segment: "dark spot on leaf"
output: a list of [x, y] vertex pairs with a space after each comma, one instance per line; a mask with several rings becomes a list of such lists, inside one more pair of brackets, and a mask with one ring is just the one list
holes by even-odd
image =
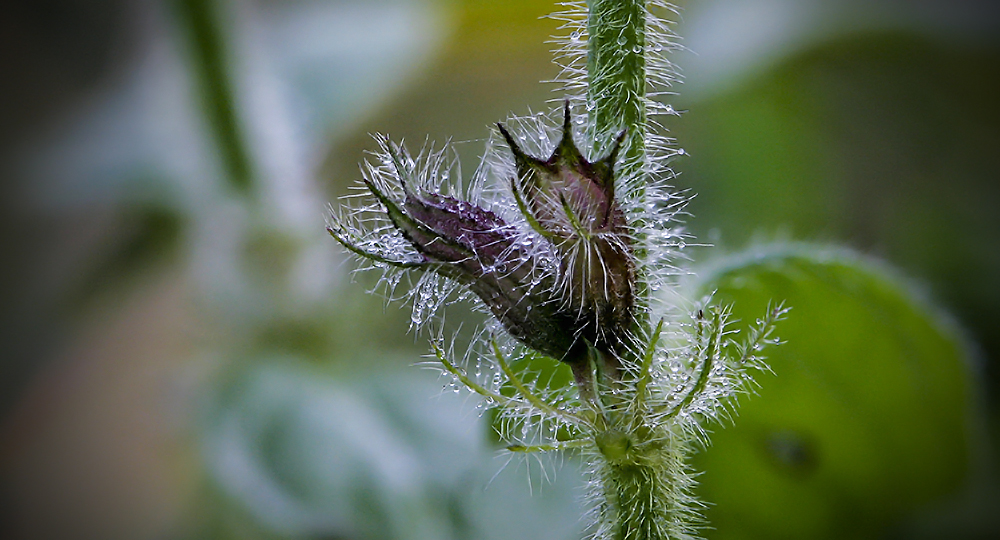
[[808, 435], [790, 430], [782, 430], [769, 433], [765, 439], [765, 451], [769, 462], [782, 471], [798, 477], [803, 477], [812, 474], [818, 467], [819, 456], [816, 445]]

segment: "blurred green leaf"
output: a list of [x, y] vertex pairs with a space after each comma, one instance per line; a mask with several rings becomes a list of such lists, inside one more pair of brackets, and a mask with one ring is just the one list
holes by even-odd
[[1000, 45], [994, 40], [975, 43], [954, 41], [903, 31], [869, 31], [848, 33], [801, 48], [789, 48], [771, 68], [725, 92], [704, 98], [688, 91], [679, 96], [680, 106], [691, 111], [668, 126], [692, 157], [678, 162], [680, 187], [693, 189], [698, 195], [690, 205], [694, 233], [717, 244], [741, 245], [756, 234], [783, 231], [795, 239], [834, 240], [876, 252], [927, 282], [974, 335], [986, 353], [986, 372], [994, 389], [1000, 381], [1000, 309], [1000, 250], [989, 247], [1000, 243], [1000, 151], [1000, 100], [995, 99], [1000, 83]]
[[[292, 357], [269, 356], [235, 366], [205, 410], [202, 443], [213, 484], [208, 487], [209, 502], [218, 507], [207, 513], [201, 530], [215, 538], [362, 538], [374, 540], [447, 540], [521, 538], [579, 539], [581, 509], [577, 494], [584, 480], [576, 464], [557, 474], [552, 462], [541, 475], [540, 461], [497, 459], [486, 441], [487, 424], [474, 415], [467, 395], [455, 393], [434, 376], [414, 369], [368, 371], [362, 376], [339, 379], [310, 363]], [[533, 484], [525, 481], [524, 474], [530, 474]]]
[[696, 458], [695, 469], [702, 471], [700, 495], [711, 504], [707, 511], [712, 539], [872, 538], [929, 503], [955, 492], [968, 477], [972, 439], [971, 392], [966, 352], [954, 329], [885, 267], [847, 252], [800, 245], [775, 245], [730, 257], [700, 273], [696, 288], [702, 294], [716, 290], [716, 301], [733, 304], [738, 327], [749, 326], [770, 302], [785, 302], [793, 309], [777, 333], [787, 343], [765, 350], [774, 374], [758, 375], [759, 395], [742, 400], [735, 426], [727, 426], [712, 435], [712, 446]]

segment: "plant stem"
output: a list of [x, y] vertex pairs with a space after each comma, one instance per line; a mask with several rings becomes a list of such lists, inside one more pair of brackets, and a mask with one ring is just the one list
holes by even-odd
[[631, 463], [623, 465], [611, 465], [610, 470], [613, 493], [610, 494], [618, 512], [618, 520], [612, 537], [616, 540], [667, 540], [662, 533], [657, 514], [662, 497], [659, 496], [657, 483], [662, 481], [654, 468], [640, 464]]
[[599, 435], [595, 440], [596, 445], [606, 461], [601, 479], [606, 505], [603, 514], [606, 521], [604, 528], [610, 534], [601, 537], [611, 540], [669, 540], [672, 515], [679, 512], [675, 475], [681, 470], [676, 466], [683, 463], [682, 447], [672, 444], [670, 434], [645, 428], [631, 429], [612, 428]]
[[[588, 0], [588, 87], [587, 104], [589, 123], [597, 155], [604, 153], [613, 139], [623, 129], [627, 132], [621, 162], [617, 166], [616, 176], [635, 182], [637, 197], [643, 198], [645, 179], [641, 177], [646, 159], [646, 9], [645, 0]], [[672, 506], [667, 485], [671, 478], [663, 476], [664, 470], [651, 464], [668, 458], [663, 448], [641, 448], [642, 444], [631, 436], [613, 429], [599, 436], [596, 442], [608, 462], [603, 487], [609, 507], [606, 514], [614, 540], [667, 540], [664, 523]], [[641, 416], [647, 413], [642, 405], [648, 382], [641, 374], [636, 384], [639, 389], [635, 414]], [[640, 304], [647, 302], [648, 290], [640, 278], [636, 301]], [[649, 370], [647, 358], [641, 358], [642, 369]], [[645, 419], [637, 418], [631, 424], [642, 426]], [[642, 248], [637, 246], [636, 258], [644, 257]], [[637, 326], [648, 326], [649, 321], [640, 319]]]
[[644, 159], [646, 118], [645, 92], [646, 88], [645, 29], [646, 8], [644, 0], [588, 0], [588, 93], [587, 97], [590, 123], [599, 155], [604, 152], [616, 134], [625, 128], [627, 135], [623, 154], [625, 166], [621, 171], [622, 177], [629, 178], [640, 172]]
[[234, 91], [225, 48], [225, 37], [219, 12], [220, 6], [211, 0], [175, 0], [173, 4], [178, 21], [189, 43], [191, 61], [197, 87], [210, 130], [218, 145], [226, 179], [231, 187], [240, 194], [249, 194], [253, 189], [254, 168], [247, 142], [241, 127], [236, 108]]

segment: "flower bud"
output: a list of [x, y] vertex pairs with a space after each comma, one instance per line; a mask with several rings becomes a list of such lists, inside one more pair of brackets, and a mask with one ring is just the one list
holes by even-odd
[[394, 148], [388, 150], [404, 191], [404, 200], [399, 203], [382, 191], [371, 180], [366, 180], [367, 187], [380, 202], [393, 225], [420, 255], [419, 260], [391, 260], [380, 254], [364, 250], [351, 240], [342, 228], [329, 227], [330, 233], [352, 251], [366, 258], [398, 266], [430, 270], [465, 285], [478, 296], [511, 335], [531, 348], [560, 360], [585, 354], [585, 345], [578, 342], [574, 329], [574, 319], [559, 311], [560, 305], [550, 297], [555, 287], [552, 269], [539, 269], [545, 262], [529, 254], [528, 247], [517, 241], [523, 237], [495, 213], [468, 202], [432, 193], [419, 194], [412, 190], [407, 180], [410, 174]]
[[617, 356], [626, 343], [625, 337], [633, 325], [635, 268], [632, 248], [624, 213], [615, 199], [614, 166], [625, 132], [618, 135], [608, 156], [591, 163], [583, 156], [573, 141], [571, 117], [567, 102], [564, 112], [562, 137], [550, 157], [543, 160], [525, 154], [502, 124], [497, 125], [514, 154], [517, 176], [511, 183], [512, 192], [524, 217], [536, 231], [551, 242], [557, 251], [560, 267], [558, 288], [563, 310], [575, 318], [580, 336], [590, 341], [598, 350]]
[[512, 194], [524, 219], [537, 235], [512, 225], [495, 213], [473, 203], [434, 193], [418, 193], [412, 165], [404, 164], [400, 149], [389, 143], [384, 146], [389, 176], [402, 186], [402, 197], [390, 194], [370, 177], [364, 181], [389, 221], [415, 253], [403, 258], [379, 246], [378, 240], [356, 241], [341, 222], [328, 228], [332, 235], [354, 253], [382, 264], [433, 271], [462, 284], [476, 294], [510, 334], [532, 349], [570, 364], [578, 376], [588, 365], [587, 352], [592, 348], [604, 353], [604, 362], [614, 368], [633, 323], [635, 269], [630, 237], [623, 213], [614, 197], [614, 163], [624, 134], [618, 137], [609, 156], [592, 163], [586, 160], [572, 141], [570, 113], [567, 105], [562, 138], [547, 161], [525, 155], [502, 124], [498, 127], [513, 151], [518, 176], [511, 181]]

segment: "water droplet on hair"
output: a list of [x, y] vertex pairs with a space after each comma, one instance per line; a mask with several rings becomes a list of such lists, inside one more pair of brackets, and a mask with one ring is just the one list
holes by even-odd
[[642, 53], [643, 51], [642, 47], [639, 45], [635, 45], [632, 50], [633, 53], [638, 54]]
[[571, 40], [574, 41], [579, 41], [581, 38], [581, 32], [578, 30], [574, 30], [570, 35]]
[[628, 40], [627, 39], [625, 35], [620, 35], [617, 41], [617, 42], [619, 46], [624, 46], [626, 45]]

